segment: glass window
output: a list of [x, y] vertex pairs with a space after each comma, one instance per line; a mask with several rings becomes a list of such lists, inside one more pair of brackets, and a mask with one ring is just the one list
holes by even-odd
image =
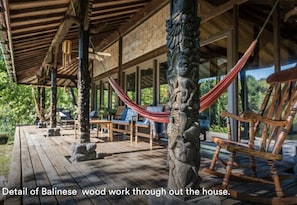
[[141, 105], [151, 105], [153, 102], [153, 69], [151, 68], [147, 68], [149, 69], [141, 70], [140, 73], [140, 83], [141, 87], [140, 94], [140, 101]]
[[135, 77], [136, 75], [134, 71], [133, 73], [129, 74], [126, 75], [126, 92], [130, 99], [133, 99], [131, 100], [136, 101], [136, 87], [135, 89], [136, 85]]
[[[111, 109], [114, 110], [117, 108], [118, 104], [118, 97], [115, 91], [111, 88]], [[115, 79], [116, 82], [119, 80]]]
[[[224, 38], [201, 47], [200, 52], [200, 61], [199, 72], [200, 78], [199, 76], [200, 95], [202, 96], [212, 89], [227, 73], [228, 68], [227, 67], [227, 51], [226, 46], [227, 42], [227, 38]], [[205, 117], [210, 120], [211, 126], [214, 128], [219, 128], [224, 125], [224, 121], [218, 117], [218, 113], [223, 112], [221, 111], [227, 110], [227, 92], [224, 92], [209, 108], [202, 113], [200, 113], [200, 116]]]
[[109, 96], [109, 84], [108, 82], [104, 82], [103, 85], [103, 97], [101, 109], [103, 109], [107, 110], [108, 108], [108, 104], [109, 100], [108, 102]]
[[169, 98], [168, 94], [168, 90], [167, 75], [168, 66], [166, 62], [162, 62], [164, 63], [160, 63], [159, 78], [160, 78], [159, 95], [159, 103], [161, 104], [165, 104], [167, 103]]
[[99, 109], [100, 105], [100, 86], [98, 85], [96, 85], [96, 108], [94, 109]]

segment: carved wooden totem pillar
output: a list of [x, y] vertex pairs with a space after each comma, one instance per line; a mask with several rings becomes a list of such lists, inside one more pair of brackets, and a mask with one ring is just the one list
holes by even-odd
[[168, 69], [167, 78], [169, 86], [169, 101], [168, 105], [171, 113], [170, 121], [168, 125], [169, 144], [168, 149], [169, 171], [168, 188], [174, 190], [187, 188], [198, 189], [201, 179], [198, 174], [200, 166], [200, 141], [199, 136], [200, 130], [198, 121], [199, 113], [199, 90], [198, 86], [199, 74], [199, 33], [198, 29], [200, 21], [197, 15], [197, 0], [170, 0], [170, 18], [167, 22], [167, 36], [168, 58]]
[[90, 73], [88, 67], [88, 57], [89, 35], [89, 31], [84, 30], [83, 26], [80, 26], [79, 41], [79, 56], [78, 79], [78, 109], [79, 107], [78, 114], [78, 122], [79, 120], [78, 126], [80, 137], [81, 143], [86, 143], [90, 142], [89, 116], [89, 99], [90, 81], [91, 83], [90, 77]]
[[89, 101], [90, 93], [89, 95], [91, 81], [90, 77], [88, 56], [89, 48], [89, 24], [90, 20], [88, 14], [89, 14], [90, 2], [89, 0], [79, 1], [79, 10], [78, 15], [80, 20], [79, 33], [79, 55], [78, 78], [78, 128], [80, 136], [80, 143], [89, 143], [90, 141], [89, 115]]

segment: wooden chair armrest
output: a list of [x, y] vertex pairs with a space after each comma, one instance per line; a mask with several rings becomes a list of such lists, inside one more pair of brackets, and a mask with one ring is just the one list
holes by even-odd
[[212, 137], [212, 141], [216, 143], [218, 146], [222, 147], [230, 152], [239, 152], [256, 157], [268, 159], [266, 160], [280, 160], [282, 159], [282, 155], [266, 152], [262, 152], [262, 151], [251, 148], [247, 144], [236, 142], [230, 140], [224, 139], [217, 137]]
[[245, 122], [250, 122], [250, 119], [247, 119], [242, 116], [240, 116], [224, 111], [220, 113], [220, 116], [223, 117], [228, 117], [234, 119], [238, 121]]
[[223, 112], [219, 115], [222, 117], [229, 117], [236, 120], [243, 122], [249, 122], [258, 121], [256, 120], [275, 126], [284, 126], [288, 123], [287, 122], [286, 120], [274, 120], [267, 118], [255, 113], [251, 112], [243, 112], [240, 116], [232, 114], [232, 113], [227, 112]]
[[212, 135], [211, 140], [214, 142], [218, 145], [222, 147], [224, 147], [228, 145], [228, 144], [232, 144], [237, 145], [244, 147], [248, 147], [248, 144], [243, 143], [234, 141], [227, 139], [222, 138], [214, 136], [213, 137]]
[[263, 158], [267, 160], [282, 160], [282, 155], [278, 154], [271, 153], [253, 149], [251, 148], [243, 147], [230, 144], [227, 149], [228, 151], [233, 152], [238, 152], [259, 158]]
[[242, 114], [243, 118], [251, 119], [256, 120], [258, 120], [265, 123], [275, 126], [284, 126], [288, 123], [287, 122], [286, 120], [274, 120], [267, 118], [255, 113], [251, 112], [246, 112]]

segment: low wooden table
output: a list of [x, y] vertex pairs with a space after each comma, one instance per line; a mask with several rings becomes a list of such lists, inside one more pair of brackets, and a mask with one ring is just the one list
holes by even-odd
[[[113, 141], [113, 129], [112, 131], [113, 126], [111, 121], [109, 120], [90, 120], [89, 124], [92, 125], [96, 125], [97, 131], [97, 138], [99, 135], [98, 136], [99, 130], [99, 125], [107, 125], [108, 127], [108, 133], [109, 141]], [[78, 122], [79, 121], [75, 120], [74, 128], [75, 134], [75, 139], [77, 139], [77, 132], [78, 126]]]

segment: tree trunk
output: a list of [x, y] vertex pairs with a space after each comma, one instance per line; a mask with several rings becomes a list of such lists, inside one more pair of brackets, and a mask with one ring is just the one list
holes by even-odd
[[168, 58], [168, 70], [167, 77], [169, 88], [169, 101], [168, 106], [171, 112], [170, 121], [168, 125], [169, 144], [168, 149], [169, 172], [168, 187], [170, 189], [178, 190], [188, 188], [199, 189], [201, 180], [198, 174], [200, 166], [200, 141], [199, 137], [200, 131], [198, 120], [199, 116], [199, 89], [198, 85], [199, 75], [199, 19], [197, 16], [197, 0], [189, 0], [185, 1], [181, 0], [170, 0], [170, 18], [167, 22], [167, 36]]

